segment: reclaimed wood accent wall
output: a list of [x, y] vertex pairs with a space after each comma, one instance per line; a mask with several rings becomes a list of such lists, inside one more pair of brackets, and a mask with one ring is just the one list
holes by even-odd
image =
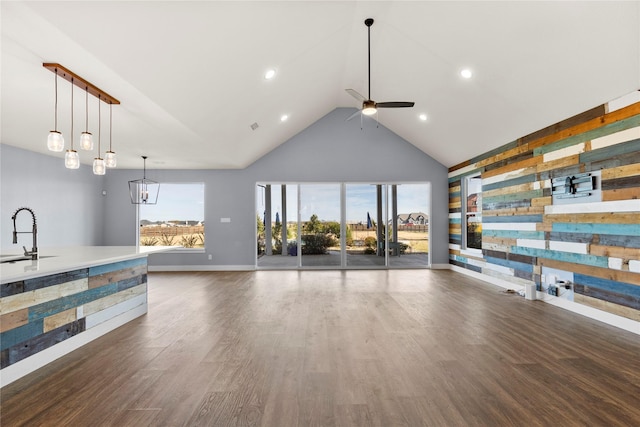
[[[574, 285], [574, 302], [590, 306], [640, 322], [640, 103], [635, 103], [608, 113], [608, 106], [604, 105], [483, 154], [449, 169], [449, 252], [450, 264], [520, 285], [535, 283], [539, 289], [544, 267], [571, 273]], [[602, 202], [557, 205], [552, 204], [551, 182], [553, 178], [600, 170]], [[480, 173], [482, 181], [482, 254], [462, 248], [464, 192], [461, 185], [465, 177]]]
[[4, 368], [76, 335], [147, 302], [147, 258], [143, 257], [125, 261], [97, 266], [0, 285], [0, 368]]

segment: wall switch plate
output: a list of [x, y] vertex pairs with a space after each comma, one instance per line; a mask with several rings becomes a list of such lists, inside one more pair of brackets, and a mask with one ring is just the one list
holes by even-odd
[[208, 254], [208, 260], [212, 260], [212, 254]]
[[231, 222], [231, 218], [225, 217], [221, 218], [220, 217], [220, 222], [223, 223], [229, 223]]

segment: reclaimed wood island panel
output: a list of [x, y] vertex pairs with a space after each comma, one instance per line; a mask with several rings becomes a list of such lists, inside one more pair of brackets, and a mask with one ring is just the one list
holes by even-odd
[[150, 251], [141, 251], [134, 247], [76, 247], [46, 250], [47, 256], [35, 261], [28, 260], [2, 264], [0, 272], [0, 385], [4, 386], [147, 312], [147, 256]]

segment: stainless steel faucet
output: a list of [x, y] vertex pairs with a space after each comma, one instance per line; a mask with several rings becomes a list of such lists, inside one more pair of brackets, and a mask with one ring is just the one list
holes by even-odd
[[[37, 235], [37, 228], [36, 217], [32, 209], [25, 207], [21, 207], [14, 213], [12, 217], [14, 229], [13, 230], [13, 244], [18, 244], [18, 234], [25, 233], [32, 233], [33, 239], [33, 246], [31, 251], [27, 251], [26, 247], [23, 246], [25, 256], [30, 256], [32, 260], [38, 260]], [[28, 211], [31, 215], [33, 219], [33, 224], [31, 232], [27, 231], [18, 232], [16, 228], [16, 219], [19, 212], [24, 210]]]

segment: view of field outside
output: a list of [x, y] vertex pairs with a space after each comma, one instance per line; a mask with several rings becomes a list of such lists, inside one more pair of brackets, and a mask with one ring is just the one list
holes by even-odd
[[[428, 217], [429, 207], [428, 184], [405, 184], [397, 186], [398, 239], [393, 239], [391, 221], [383, 219], [381, 234], [389, 233], [389, 240], [399, 242], [394, 246], [403, 253], [427, 254], [429, 246], [428, 235], [429, 222]], [[362, 254], [376, 254], [378, 249], [377, 186], [370, 184], [346, 184], [346, 250], [349, 255]], [[301, 228], [304, 242], [305, 235], [324, 233], [334, 238], [327, 251], [340, 251], [340, 184], [305, 184], [300, 186], [300, 210]], [[273, 183], [270, 187], [271, 201], [271, 218], [266, 218], [266, 185], [257, 186], [256, 198], [258, 229], [258, 254], [262, 255], [265, 250], [265, 224], [271, 220], [273, 255], [282, 254], [282, 200], [281, 185]], [[298, 191], [298, 185], [286, 185], [287, 231], [287, 246], [296, 245], [298, 228], [296, 212]], [[392, 186], [383, 185], [382, 206], [386, 206], [386, 190]], [[286, 254], [293, 255], [295, 251], [287, 250]], [[303, 266], [305, 249], [303, 244]]]
[[139, 205], [139, 216], [140, 220], [139, 235], [140, 246], [181, 246], [185, 248], [204, 248], [205, 241], [204, 226], [204, 183], [161, 183], [157, 205]]

